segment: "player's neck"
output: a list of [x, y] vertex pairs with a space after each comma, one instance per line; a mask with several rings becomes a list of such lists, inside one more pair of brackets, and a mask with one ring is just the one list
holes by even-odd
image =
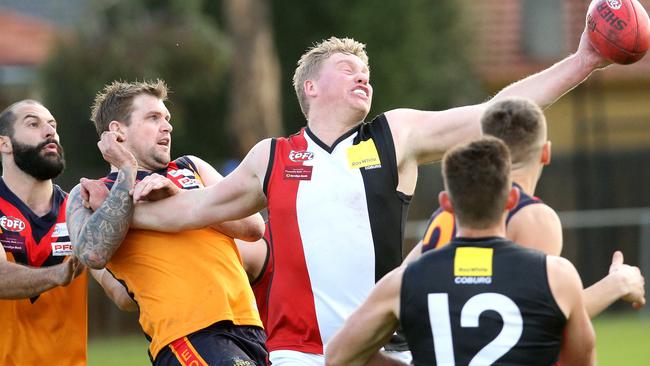
[[310, 111], [308, 119], [308, 127], [318, 138], [320, 140], [327, 145], [330, 146], [340, 137], [348, 131], [363, 121], [358, 114], [344, 113], [338, 113], [334, 111], [323, 111], [313, 110], [315, 111]]
[[502, 219], [499, 223], [487, 228], [480, 229], [469, 227], [465, 225], [459, 221], [457, 221], [457, 237], [470, 238], [495, 237], [506, 237], [506, 231], [505, 220], [507, 212], [504, 212]]
[[492, 228], [490, 229], [480, 229], [466, 228], [468, 227], [463, 228], [459, 226], [457, 229], [457, 237], [470, 238], [496, 237], [505, 237], [505, 229]]
[[3, 167], [3, 173], [2, 177], [7, 187], [38, 216], [42, 216], [51, 211], [53, 188], [52, 180], [46, 180], [44, 181], [38, 180], [16, 167]]
[[526, 194], [533, 196], [535, 192], [536, 187], [539, 177], [539, 172], [529, 168], [516, 168], [511, 171], [511, 177], [513, 182], [519, 185]]

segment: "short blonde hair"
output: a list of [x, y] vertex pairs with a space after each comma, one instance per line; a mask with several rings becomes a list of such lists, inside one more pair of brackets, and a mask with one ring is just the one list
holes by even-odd
[[158, 79], [154, 81], [131, 82], [115, 81], [106, 85], [103, 90], [97, 93], [91, 112], [91, 119], [95, 125], [97, 133], [101, 136], [102, 132], [108, 131], [108, 127], [111, 121], [116, 120], [124, 123], [130, 125], [130, 115], [132, 111], [132, 102], [138, 96], [144, 94], [153, 96], [164, 101], [167, 101], [168, 88], [163, 80]]
[[318, 75], [323, 62], [333, 54], [340, 53], [354, 55], [360, 58], [368, 68], [368, 57], [365, 50], [366, 45], [350, 38], [344, 38], [330, 37], [328, 40], [324, 40], [310, 48], [302, 55], [298, 62], [293, 78], [293, 83], [302, 112], [307, 118], [309, 106], [304, 89], [304, 83], [307, 79], [314, 78]]

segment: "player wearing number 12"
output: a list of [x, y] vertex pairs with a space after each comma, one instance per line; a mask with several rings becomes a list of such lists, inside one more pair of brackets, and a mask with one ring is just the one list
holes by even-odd
[[505, 238], [505, 222], [507, 210], [515, 206], [519, 198], [519, 191], [512, 187], [510, 177], [510, 157], [506, 144], [495, 138], [487, 137], [452, 149], [443, 158], [443, 174], [446, 190], [439, 195], [440, 205], [456, 215], [458, 235], [447, 247], [429, 252], [408, 266], [395, 269], [379, 282], [366, 301], [349, 319], [328, 345], [326, 355], [327, 365], [366, 365], [400, 322], [416, 365], [553, 365], [559, 360], [562, 365], [591, 365], [595, 364], [594, 333], [582, 301], [582, 285], [577, 272], [571, 263], [565, 259], [522, 247]]

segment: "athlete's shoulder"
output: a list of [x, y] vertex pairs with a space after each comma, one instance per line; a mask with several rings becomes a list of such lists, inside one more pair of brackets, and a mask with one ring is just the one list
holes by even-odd
[[540, 204], [530, 205], [520, 210], [507, 224], [507, 237], [511, 240], [516, 242], [524, 246], [540, 250], [548, 254], [559, 255], [562, 249], [562, 229], [560, 219], [557, 213], [549, 206], [541, 202]]
[[456, 229], [455, 216], [451, 213], [446, 211], [439, 207], [431, 216], [424, 235], [422, 242], [423, 243], [422, 250], [423, 253], [429, 250], [440, 248], [449, 243], [456, 236]]

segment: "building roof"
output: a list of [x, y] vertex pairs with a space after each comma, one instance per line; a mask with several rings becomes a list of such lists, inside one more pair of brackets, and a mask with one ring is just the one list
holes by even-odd
[[0, 49], [5, 51], [0, 52], [0, 65], [37, 65], [45, 61], [48, 55], [49, 50], [55, 40], [57, 33], [57, 28], [53, 25], [44, 20], [10, 11], [4, 11], [0, 8]]
[[[561, 19], [540, 18], [547, 27], [553, 26], [555, 20], [561, 28], [564, 45], [558, 49], [557, 55], [547, 59], [532, 58], [524, 49], [524, 35], [531, 20], [524, 19], [524, 7], [526, 2], [539, 0], [463, 0], [464, 13], [473, 30], [475, 47], [474, 54], [475, 64], [480, 78], [489, 84], [501, 84], [516, 80], [549, 66], [563, 57], [576, 50], [581, 34], [585, 26], [585, 19], [590, 0], [562, 1], [548, 1], [549, 6], [558, 5], [560, 8], [551, 15], [560, 15]], [[615, 65], [603, 75], [606, 80], [630, 82], [650, 82], [650, 56], [646, 55], [642, 60], [631, 66], [624, 66]], [[650, 0], [639, 0], [646, 10], [650, 10]]]

